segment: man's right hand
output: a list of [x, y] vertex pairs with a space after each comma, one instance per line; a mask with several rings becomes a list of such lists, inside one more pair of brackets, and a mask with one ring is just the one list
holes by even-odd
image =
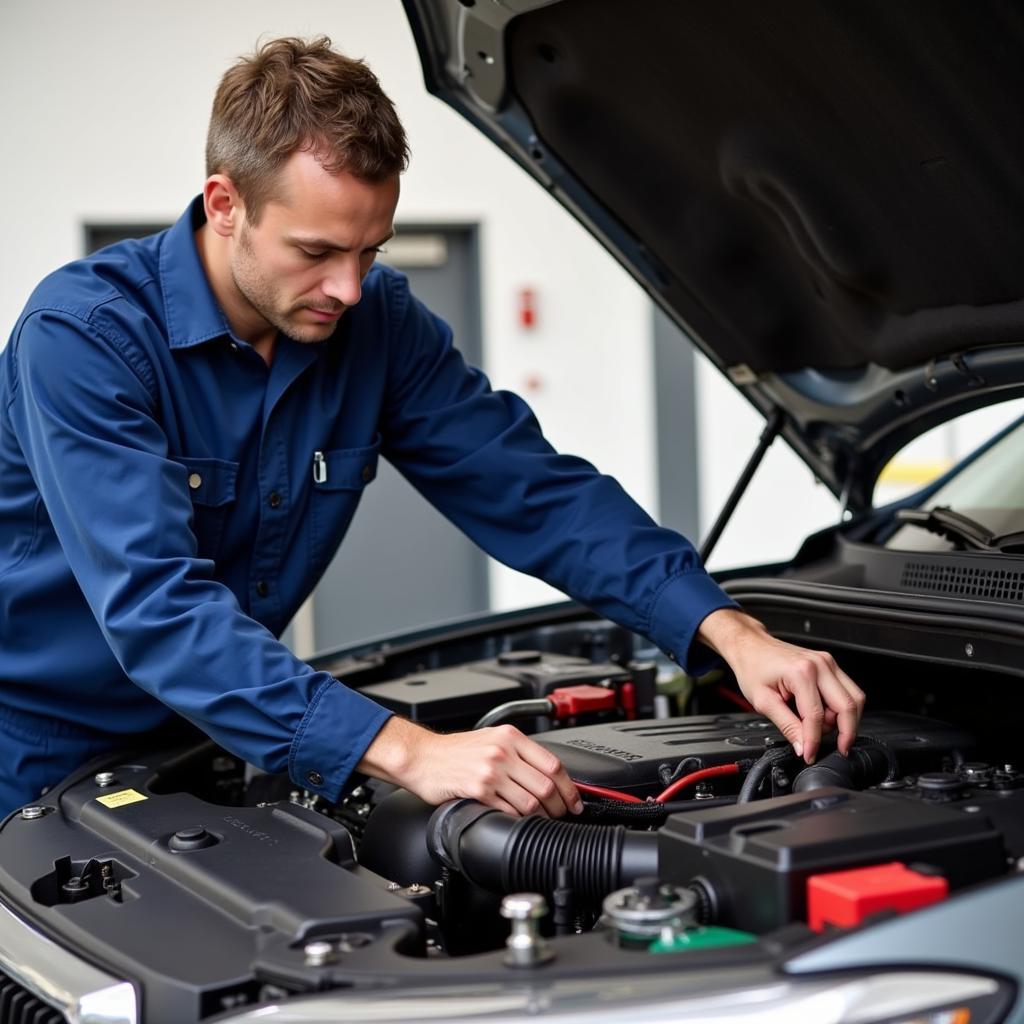
[[541, 814], [561, 818], [567, 811], [578, 813], [583, 809], [579, 793], [557, 758], [511, 725], [502, 725], [463, 733], [437, 734], [400, 718], [390, 718], [367, 749], [356, 770], [404, 787], [433, 805], [457, 798], [468, 798], [513, 815]]

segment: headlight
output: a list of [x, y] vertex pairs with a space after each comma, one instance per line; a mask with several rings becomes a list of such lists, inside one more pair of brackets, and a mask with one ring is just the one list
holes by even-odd
[[757, 986], [708, 991], [708, 974], [701, 979], [702, 992], [693, 992], [694, 982], [684, 974], [636, 977], [627, 981], [602, 980], [545, 982], [540, 978], [509, 978], [508, 984], [376, 994], [326, 993], [250, 1010], [221, 1021], [282, 1024], [372, 1024], [405, 1024], [409, 1021], [448, 1021], [462, 1024], [532, 1024], [546, 1020], [567, 1024], [620, 1024], [627, 1020], [636, 1024], [995, 1024], [1002, 1020], [1014, 994], [1010, 986], [986, 976], [921, 970], [779, 980]]

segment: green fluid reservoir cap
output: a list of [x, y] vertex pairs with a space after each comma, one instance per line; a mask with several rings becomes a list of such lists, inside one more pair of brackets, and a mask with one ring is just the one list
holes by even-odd
[[757, 937], [750, 933], [729, 928], [716, 926], [687, 929], [675, 935], [673, 939], [667, 942], [660, 938], [650, 944], [649, 951], [656, 953], [666, 953], [718, 948], [749, 944], [757, 941]]

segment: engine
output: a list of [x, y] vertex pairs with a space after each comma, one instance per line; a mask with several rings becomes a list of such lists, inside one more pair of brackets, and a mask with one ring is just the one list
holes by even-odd
[[617, 626], [574, 623], [506, 638], [503, 650], [454, 646], [424, 665], [422, 649], [330, 669], [400, 714], [442, 730], [512, 721], [557, 755], [585, 797], [585, 813], [575, 818], [514, 817], [465, 799], [436, 808], [388, 784], [369, 780], [335, 806], [295, 787], [288, 777], [260, 774], [208, 741], [102, 759], [70, 777], [35, 807], [0, 824], [0, 887], [7, 900], [72, 944], [86, 942], [142, 985], [159, 1020], [201, 1019], [238, 1006], [328, 987], [373, 987], [411, 978], [488, 983], [506, 978], [509, 965], [541, 963], [557, 943], [557, 971], [656, 972], [661, 958], [635, 954], [699, 949], [719, 955], [742, 943], [763, 951], [817, 941], [820, 932], [871, 921], [872, 913], [910, 910], [1010, 873], [1024, 856], [1024, 777], [1010, 762], [1019, 742], [1013, 714], [995, 715], [981, 698], [972, 719], [958, 678], [944, 689], [928, 668], [902, 679], [873, 698], [848, 758], [824, 742], [818, 762], [808, 768], [769, 722], [735, 707], [740, 696], [723, 676], [688, 692], [657, 678], [658, 670]]
[[[575, 666], [576, 675], [591, 682], [582, 689], [604, 690], [604, 703], [591, 693], [566, 723], [558, 713], [579, 681], [558, 679], [568, 667], [559, 659], [531, 651], [526, 698], [503, 692], [503, 714], [537, 733], [536, 740], [556, 754], [588, 800], [579, 820], [516, 819], [465, 800], [435, 811], [407, 793], [382, 794], [360, 809], [360, 863], [404, 886], [428, 887], [439, 896], [434, 911], [438, 947], [455, 955], [500, 942], [507, 929], [496, 912], [502, 895], [520, 890], [541, 893], [551, 908], [555, 933], [577, 933], [608, 924], [607, 899], [649, 877], [686, 892], [693, 923], [760, 935], [795, 922], [807, 922], [814, 911], [807, 898], [818, 880], [840, 871], [854, 871], [852, 885], [875, 885], [874, 865], [898, 864], [908, 871], [911, 889], [920, 879], [940, 879], [945, 893], [995, 877], [1024, 852], [1024, 776], [1012, 767], [974, 760], [975, 737], [958, 727], [912, 713], [871, 711], [864, 716], [855, 747], [846, 758], [825, 742], [818, 762], [808, 768], [771, 724], [755, 714], [733, 712], [660, 719], [637, 719], [621, 696], [633, 685], [629, 674], [611, 665]], [[443, 689], [445, 670], [429, 674], [424, 686]], [[544, 693], [552, 706], [545, 711], [534, 695]], [[485, 674], [499, 670], [486, 664], [472, 668]], [[485, 722], [503, 719], [494, 708]]]

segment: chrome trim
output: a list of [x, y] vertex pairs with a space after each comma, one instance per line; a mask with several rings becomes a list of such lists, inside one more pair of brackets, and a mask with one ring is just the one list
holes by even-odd
[[[611, 979], [527, 983], [518, 976], [501, 985], [410, 990], [406, 992], [329, 992], [256, 1008], [219, 1019], [225, 1024], [406, 1024], [410, 1021], [470, 1024], [537, 1024], [538, 1018], [566, 1024], [621, 1024], [625, 1019], [640, 1024], [806, 1024], [863, 1024], [926, 1012], [933, 1008], [996, 994], [999, 983], [987, 977], [944, 971], [904, 971], [864, 975], [786, 980], [750, 987], [725, 970], [718, 990], [686, 993], [696, 983], [677, 967], [675, 973], [623, 980]], [[685, 954], [665, 956], [678, 965]], [[708, 985], [707, 971], [697, 984]]]
[[0, 970], [41, 1000], [64, 1014], [70, 1024], [138, 1024], [138, 1002], [134, 986], [94, 967], [44, 936], [14, 913], [0, 900]]

